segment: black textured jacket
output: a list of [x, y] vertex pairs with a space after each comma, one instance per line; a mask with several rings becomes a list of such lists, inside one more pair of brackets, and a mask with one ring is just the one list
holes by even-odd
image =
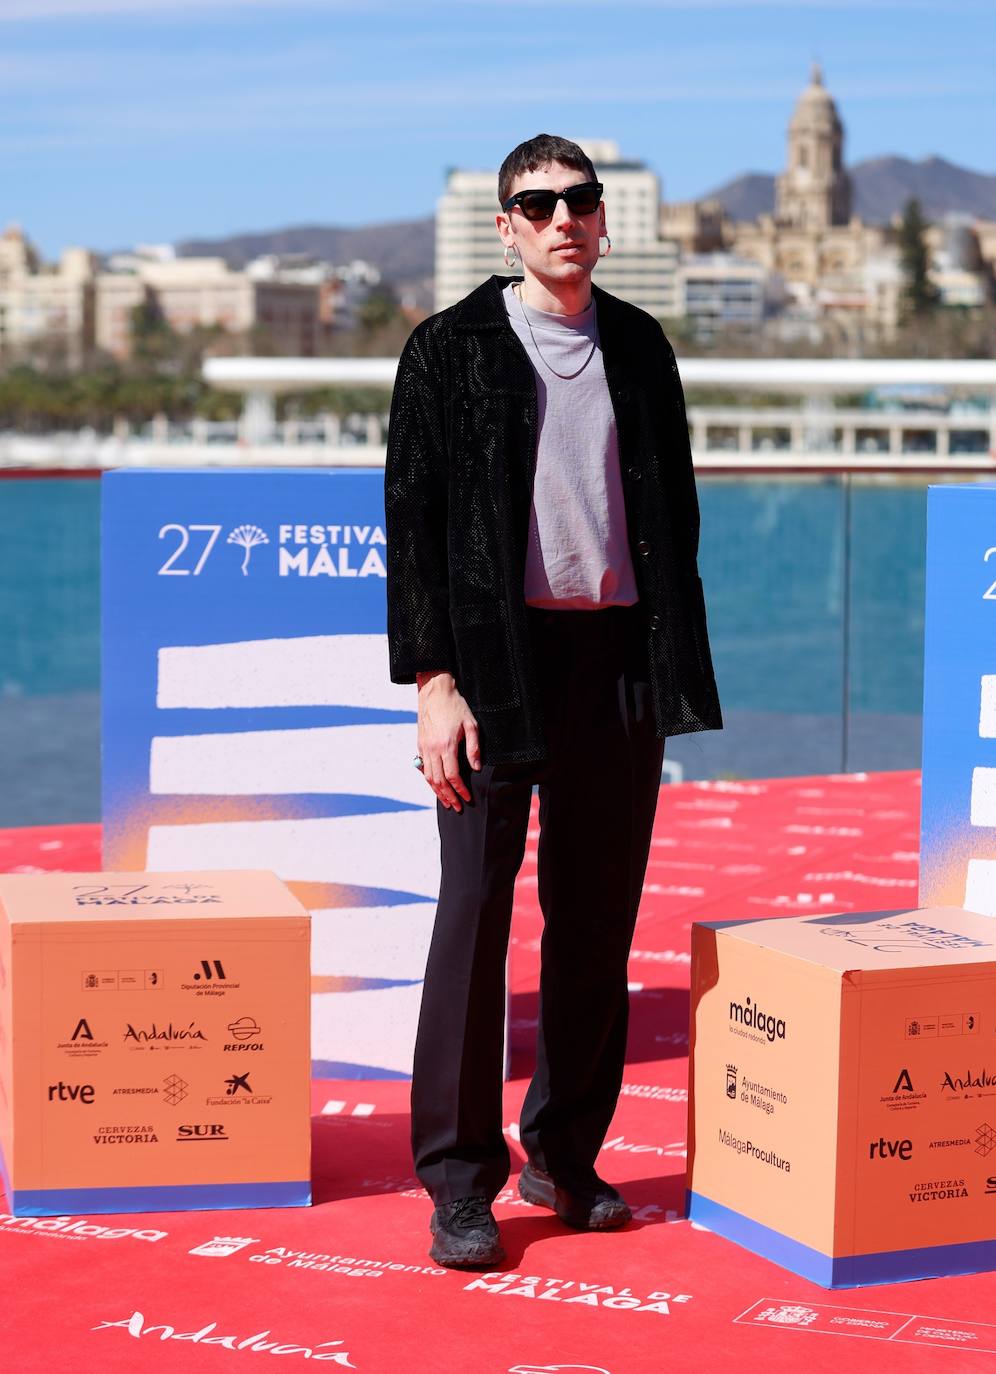
[[[410, 684], [419, 671], [449, 670], [478, 721], [483, 763], [541, 760], [547, 751], [527, 622], [524, 582], [528, 524], [537, 445], [538, 407], [533, 367], [509, 320], [500, 292], [508, 279], [494, 275], [461, 301], [416, 325], [401, 354], [392, 400], [386, 458], [387, 616], [391, 681]], [[605, 374], [616, 418], [629, 543], [644, 619], [658, 736], [722, 728], [697, 563], [699, 518], [682, 389], [672, 348], [654, 317], [593, 285]]]

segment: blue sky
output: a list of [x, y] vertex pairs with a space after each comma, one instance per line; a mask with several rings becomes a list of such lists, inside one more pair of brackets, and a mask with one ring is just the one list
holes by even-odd
[[996, 173], [996, 2], [992, 0], [772, 0], [461, 0], [0, 0], [0, 221], [18, 221], [49, 258], [72, 242], [98, 249], [307, 223], [353, 225], [431, 215], [449, 166], [495, 167], [516, 143], [539, 132], [617, 139], [626, 155], [644, 159], [661, 176], [666, 200], [699, 196], [739, 172], [782, 169], [787, 118], [817, 56], [846, 123], [845, 161], [880, 155], [942, 156], [978, 171]]

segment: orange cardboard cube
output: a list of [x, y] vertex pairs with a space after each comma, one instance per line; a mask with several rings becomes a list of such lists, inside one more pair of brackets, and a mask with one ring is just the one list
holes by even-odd
[[0, 1138], [9, 1211], [16, 1216], [307, 1205], [310, 1201], [310, 917], [272, 872], [205, 872], [0, 875]]
[[914, 911], [695, 923], [692, 935], [688, 1189], [689, 1218], [828, 1288], [996, 1269], [996, 921], [954, 907]]

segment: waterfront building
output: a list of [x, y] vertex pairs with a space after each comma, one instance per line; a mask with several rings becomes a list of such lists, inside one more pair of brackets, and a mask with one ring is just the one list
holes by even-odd
[[[617, 144], [610, 140], [577, 140], [593, 162], [599, 180], [603, 183], [607, 225], [613, 251], [596, 265], [594, 281], [604, 289], [643, 308], [660, 319], [677, 314], [677, 270], [679, 251], [677, 242], [660, 234], [660, 179], [644, 163], [622, 157]], [[492, 274], [517, 275], [519, 269], [506, 269], [494, 219], [500, 208], [497, 198], [497, 171], [451, 169], [437, 208], [435, 302], [437, 311], [455, 303]]]
[[137, 304], [150, 303], [173, 329], [183, 334], [197, 327], [219, 326], [230, 333], [244, 336], [259, 330], [267, 350], [282, 355], [313, 356], [317, 353], [321, 327], [322, 298], [320, 282], [272, 273], [241, 271], [230, 268], [222, 257], [179, 257], [139, 251], [118, 262], [119, 270], [98, 273], [96, 280], [96, 346], [123, 360], [131, 353], [131, 312]]
[[[828, 335], [855, 344], [893, 338], [899, 321], [903, 284], [897, 246], [899, 215], [889, 225], [870, 225], [854, 213], [851, 181], [844, 165], [845, 126], [832, 96], [825, 86], [820, 65], [813, 63], [809, 85], [802, 92], [788, 123], [786, 164], [775, 183], [775, 210], [750, 220], [732, 220], [715, 198], [662, 206], [662, 230], [679, 241], [683, 255], [696, 254], [720, 246], [779, 275], [788, 286], [791, 301], [781, 333], [787, 339], [801, 329], [813, 342]], [[992, 295], [996, 257], [996, 222], [965, 215], [944, 217], [925, 231], [935, 281], [943, 304], [977, 305]]]
[[709, 342], [722, 330], [757, 331], [770, 308], [781, 304], [784, 298], [784, 287], [777, 275], [769, 275], [761, 265], [725, 252], [689, 254], [682, 257], [677, 273], [677, 313], [688, 320], [700, 341]]
[[80, 366], [94, 340], [94, 275], [96, 258], [83, 248], [64, 248], [58, 264], [45, 265], [31, 242], [17, 225], [10, 225], [0, 237], [0, 362], [8, 363], [36, 351], [44, 351], [57, 363], [72, 367]]

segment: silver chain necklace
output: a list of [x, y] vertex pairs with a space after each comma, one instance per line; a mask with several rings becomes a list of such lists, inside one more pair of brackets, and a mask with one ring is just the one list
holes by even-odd
[[539, 347], [533, 328], [524, 308], [524, 303], [517, 290], [518, 282], [511, 288], [520, 306], [520, 311], [529, 331], [534, 348], [548, 370], [560, 379], [567, 380], [575, 378], [586, 368], [594, 353], [599, 341], [598, 319], [596, 310], [594, 319], [595, 327], [594, 337], [589, 353], [579, 368], [574, 372], [565, 374], [559, 372], [551, 366]]

